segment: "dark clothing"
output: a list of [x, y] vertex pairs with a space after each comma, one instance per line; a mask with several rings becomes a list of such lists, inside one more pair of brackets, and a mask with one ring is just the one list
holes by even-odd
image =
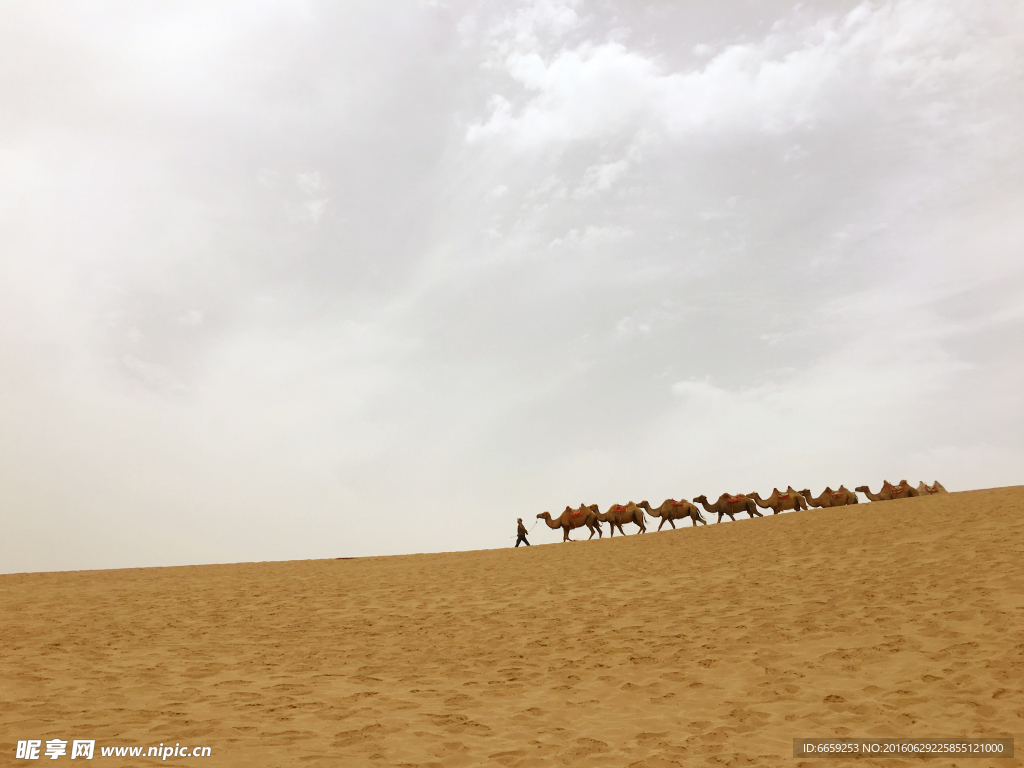
[[518, 535], [515, 547], [519, 547], [520, 543], [524, 543], [528, 546], [531, 546], [527, 540], [527, 536], [528, 532], [523, 523], [519, 520], [517, 531]]

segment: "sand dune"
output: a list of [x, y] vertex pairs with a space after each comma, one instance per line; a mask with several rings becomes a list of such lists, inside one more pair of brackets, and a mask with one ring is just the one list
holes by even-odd
[[[4, 764], [12, 764], [16, 739], [96, 738], [98, 745], [180, 743], [212, 746], [210, 759], [168, 759], [165, 765], [682, 766], [836, 765], [834, 760], [798, 761], [791, 756], [794, 736], [1011, 736], [1024, 746], [1024, 486], [810, 511], [608, 540], [475, 552], [379, 558], [0, 576], [0, 679]], [[1020, 759], [929, 761], [928, 765], [1022, 765]], [[532, 542], [558, 542], [561, 533], [537, 527]], [[907, 760], [858, 760], [861, 765], [920, 764]], [[106, 759], [106, 764], [148, 764], [154, 760]]]

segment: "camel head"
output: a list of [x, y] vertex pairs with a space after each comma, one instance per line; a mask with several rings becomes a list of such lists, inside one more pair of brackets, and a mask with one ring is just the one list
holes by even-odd
[[589, 509], [596, 514], [599, 514], [599, 507], [597, 504], [593, 504], [588, 506]]
[[809, 489], [805, 489], [803, 490], [798, 492], [798, 493], [806, 498], [811, 498], [811, 493]]
[[706, 495], [701, 495], [693, 499], [693, 502], [705, 503], [705, 505], [708, 501]]
[[551, 518], [550, 513], [546, 511], [545, 511], [540, 514], [537, 515], [537, 519], [545, 519], [550, 520]]
[[855, 491], [859, 492], [866, 493], [869, 491], [868, 486], [864, 485], [866, 486], [860, 486], [855, 488]]
[[648, 512], [651, 512], [651, 506], [647, 500], [643, 500], [635, 505], [644, 509]]

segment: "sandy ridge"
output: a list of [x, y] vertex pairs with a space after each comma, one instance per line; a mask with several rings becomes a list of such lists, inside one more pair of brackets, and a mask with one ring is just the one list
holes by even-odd
[[[214, 747], [204, 765], [588, 765], [597, 766], [800, 765], [790, 756], [794, 736], [1013, 736], [1024, 753], [1024, 487], [1013, 487], [811, 511], [608, 540], [436, 555], [0, 576], [0, 691], [1, 752], [13, 757], [15, 739], [96, 738], [100, 744], [197, 743]], [[913, 760], [865, 760], [857, 764], [910, 765]], [[929, 763], [982, 767], [986, 760]], [[537, 528], [534, 542], [561, 535]], [[991, 764], [1021, 765], [1020, 757]]]

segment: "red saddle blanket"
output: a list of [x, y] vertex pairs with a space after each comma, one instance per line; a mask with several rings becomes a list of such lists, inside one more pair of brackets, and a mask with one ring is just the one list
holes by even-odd
[[736, 503], [744, 501], [744, 497], [736, 496], [730, 496], [726, 495], [725, 500], [729, 503]]

